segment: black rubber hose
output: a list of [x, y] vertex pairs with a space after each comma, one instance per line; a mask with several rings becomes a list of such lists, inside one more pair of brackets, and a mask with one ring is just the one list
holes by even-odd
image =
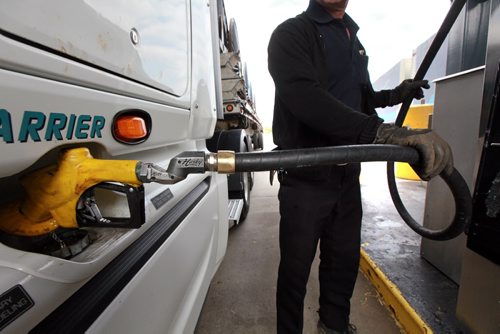
[[306, 167], [324, 165], [330, 165], [371, 161], [398, 161], [407, 162], [413, 164], [419, 161], [419, 156], [417, 151], [412, 148], [394, 145], [355, 145], [351, 146], [344, 146], [312, 148], [292, 150], [282, 150], [266, 152], [248, 153], [236, 153], [235, 160], [235, 172], [262, 171]]
[[[418, 163], [419, 157], [418, 153], [414, 148], [392, 145], [358, 145], [354, 146], [344, 146], [291, 150], [251, 153], [236, 153], [235, 160], [235, 172], [261, 171], [296, 168], [312, 166], [373, 161], [393, 161], [406, 162], [412, 164]], [[401, 216], [416, 233], [433, 240], [446, 240], [451, 239], [461, 234], [469, 223], [472, 211], [471, 197], [467, 186], [461, 175], [456, 170], [450, 175], [441, 175], [450, 188], [455, 200], [456, 214], [451, 224], [443, 230], [429, 230], [417, 224], [420, 228], [414, 228], [413, 224], [409, 224], [407, 219], [412, 219], [409, 214]]]
[[[389, 190], [394, 204], [399, 214], [411, 229], [424, 237], [435, 240], [447, 240], [449, 235], [459, 234], [452, 223], [447, 229], [437, 232], [425, 228], [413, 218], [404, 205], [399, 194], [395, 177], [395, 170], [393, 162], [388, 162], [387, 167], [387, 175]], [[414, 80], [422, 80], [427, 72], [440, 48], [465, 4], [467, 0], [454, 0], [447, 15], [444, 20], [423, 60], [416, 73]], [[463, 213], [467, 213], [463, 223], [462, 230], [467, 229], [470, 222], [472, 211], [471, 196], [467, 185], [458, 171], [455, 169], [450, 176], [440, 174], [441, 178], [450, 186], [455, 197], [455, 202], [457, 202], [457, 196], [463, 197], [467, 194], [469, 208], [463, 208]], [[412, 101], [412, 97], [403, 102], [394, 125], [402, 126], [407, 114]], [[453, 189], [458, 190], [460, 195], [455, 194]]]

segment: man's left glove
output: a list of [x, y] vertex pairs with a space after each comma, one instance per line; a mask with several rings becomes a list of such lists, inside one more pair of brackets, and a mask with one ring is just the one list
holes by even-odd
[[401, 128], [392, 124], [382, 123], [379, 127], [373, 144], [390, 144], [414, 147], [419, 153], [420, 157], [420, 161], [418, 165], [411, 165], [420, 178], [427, 181], [441, 173], [444, 169], [447, 174], [451, 174], [453, 170], [453, 158], [451, 149], [448, 143], [431, 130], [427, 129], [413, 129]]
[[424, 97], [424, 93], [422, 88], [428, 89], [430, 87], [427, 80], [419, 80], [415, 81], [411, 79], [404, 80], [399, 86], [390, 91], [388, 106], [393, 106], [402, 103], [407, 99], [411, 97], [419, 100]]

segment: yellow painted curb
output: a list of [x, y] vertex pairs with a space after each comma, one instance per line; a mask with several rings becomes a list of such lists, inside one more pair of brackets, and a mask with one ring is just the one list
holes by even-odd
[[422, 320], [415, 310], [411, 307], [395, 284], [391, 282], [364, 250], [361, 248], [361, 255], [360, 268], [367, 278], [371, 281], [382, 297], [384, 301], [399, 323], [408, 334], [417, 334], [421, 333], [428, 334], [432, 334], [433, 332], [429, 326]]

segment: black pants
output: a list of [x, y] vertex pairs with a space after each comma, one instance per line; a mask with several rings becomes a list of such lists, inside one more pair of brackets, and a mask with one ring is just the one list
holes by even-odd
[[281, 258], [279, 268], [277, 290], [277, 325], [278, 333], [302, 333], [304, 300], [311, 264], [315, 256], [318, 240], [320, 244], [320, 259], [319, 274], [320, 286], [319, 317], [327, 327], [338, 330], [344, 330], [349, 323], [350, 301], [358, 271], [360, 251], [360, 235], [362, 212], [359, 179], [360, 168], [358, 164], [332, 167], [328, 177], [319, 179], [304, 178], [296, 174], [285, 174], [281, 176], [279, 194], [281, 219], [280, 224], [280, 250]]

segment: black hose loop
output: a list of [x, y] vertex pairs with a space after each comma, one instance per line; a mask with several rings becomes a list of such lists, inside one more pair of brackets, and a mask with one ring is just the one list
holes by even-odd
[[452, 193], [455, 203], [455, 216], [449, 226], [440, 230], [432, 230], [424, 227], [413, 218], [404, 205], [399, 194], [396, 184], [395, 178], [390, 176], [394, 176], [394, 163], [388, 163], [387, 168], [389, 190], [394, 204], [399, 214], [409, 227], [418, 234], [428, 239], [440, 241], [449, 240], [455, 238], [467, 229], [470, 223], [472, 214], [472, 200], [468, 186], [460, 173], [455, 168], [451, 174], [447, 174], [443, 171], [439, 176], [445, 181]]

